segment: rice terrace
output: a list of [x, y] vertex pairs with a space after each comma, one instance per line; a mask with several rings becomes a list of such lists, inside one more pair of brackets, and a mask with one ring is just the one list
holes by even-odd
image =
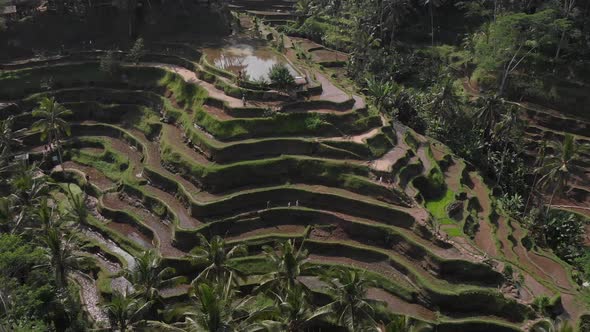
[[472, 0], [113, 0], [2, 0], [0, 10], [0, 331], [287, 331], [476, 332], [483, 331], [590, 331], [590, 2], [581, 0]]

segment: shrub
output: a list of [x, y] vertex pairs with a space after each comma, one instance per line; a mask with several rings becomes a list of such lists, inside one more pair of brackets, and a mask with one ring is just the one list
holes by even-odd
[[105, 55], [100, 58], [100, 70], [110, 76], [115, 76], [120, 70], [120, 64], [118, 60], [115, 56], [114, 51], [110, 50], [112, 51], [108, 51]]
[[138, 38], [135, 42], [133, 46], [129, 51], [128, 57], [128, 61], [132, 62], [136, 64], [139, 62], [144, 53], [144, 43], [143, 38]]
[[272, 85], [281, 90], [287, 90], [295, 85], [295, 81], [288, 68], [285, 64], [276, 64], [271, 67], [268, 75], [271, 81]]
[[583, 248], [582, 244], [584, 231], [584, 222], [580, 216], [573, 213], [562, 211], [552, 211], [546, 220], [543, 226], [543, 230], [548, 244], [560, 258], [571, 261], [581, 256]]

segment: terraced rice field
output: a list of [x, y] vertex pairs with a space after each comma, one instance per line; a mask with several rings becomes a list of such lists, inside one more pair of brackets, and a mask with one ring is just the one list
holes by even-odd
[[[35, 131], [23, 140], [32, 161], [39, 162], [47, 173], [60, 182], [73, 182], [87, 192], [92, 218], [82, 227], [84, 236], [101, 248], [93, 253], [103, 272], [90, 279], [76, 275], [88, 313], [98, 322], [106, 320], [96, 298], [127, 283], [115, 274], [124, 266], [134, 265], [133, 256], [149, 248], [156, 248], [168, 264], [178, 267], [179, 273], [193, 278], [198, 272], [184, 257], [198, 242], [197, 234], [223, 236], [231, 243], [245, 243], [249, 248], [249, 257], [234, 263], [245, 270], [258, 260], [262, 244], [289, 239], [301, 240], [309, 233], [305, 246], [310, 252], [309, 262], [322, 266], [342, 266], [366, 271], [380, 280], [368, 295], [392, 311], [444, 326], [454, 326], [462, 330], [519, 331], [536, 318], [530, 304], [536, 296], [562, 294], [565, 311], [575, 319], [581, 314], [567, 270], [547, 253], [527, 251], [521, 242], [525, 232], [502, 217], [494, 216], [489, 191], [480, 176], [441, 145], [379, 115], [367, 106], [363, 98], [345, 91], [312, 67], [299, 70], [315, 76], [305, 87], [311, 97], [294, 105], [291, 101], [262, 98], [270, 92], [249, 90], [246, 107], [238, 96], [225, 94], [234, 88], [231, 74], [213, 72], [197, 58], [149, 53], [150, 62], [123, 65], [123, 75], [112, 77], [98, 71], [98, 51], [70, 55], [47, 63], [35, 60], [3, 65], [0, 77], [0, 99], [18, 105], [4, 108], [1, 116], [15, 115], [17, 125], [25, 126], [39, 97], [48, 95], [72, 109], [72, 135], [63, 142], [67, 150], [64, 165], [53, 165]], [[510, 263], [525, 281], [521, 288], [508, 288], [502, 271]], [[468, 214], [480, 225], [473, 240], [463, 232]], [[171, 304], [188, 291], [187, 285], [165, 291]], [[455, 219], [447, 213], [448, 203], [460, 202], [463, 216]], [[323, 286], [312, 274], [304, 280], [316, 291]], [[38, 82], [51, 76], [56, 84], [48, 89]], [[439, 173], [444, 183], [432, 180]]]

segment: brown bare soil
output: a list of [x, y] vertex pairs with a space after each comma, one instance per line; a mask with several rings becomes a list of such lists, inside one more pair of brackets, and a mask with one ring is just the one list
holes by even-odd
[[399, 314], [407, 315], [418, 318], [430, 321], [435, 321], [437, 316], [435, 312], [423, 306], [405, 301], [381, 289], [377, 288], [370, 288], [368, 291], [368, 297], [372, 299], [381, 301], [385, 302], [390, 310]]
[[287, 235], [302, 236], [305, 231], [306, 227], [302, 225], [277, 225], [277, 226], [261, 228], [236, 235], [225, 237], [226, 241], [233, 241], [245, 239], [260, 236], [272, 234], [280, 234]]
[[119, 233], [125, 237], [136, 243], [142, 247], [149, 249], [155, 248], [153, 241], [131, 225], [114, 221], [110, 221], [105, 225], [109, 228]]
[[348, 56], [345, 54], [325, 49], [321, 49], [319, 50], [315, 50], [311, 52], [313, 60], [319, 63], [326, 62], [344, 62], [348, 61]]
[[508, 237], [510, 236], [511, 232], [506, 220], [502, 216], [498, 220], [497, 237], [500, 242], [502, 254], [509, 260], [513, 261], [517, 261], [516, 255], [512, 249], [512, 244]]
[[[446, 183], [450, 190], [457, 193], [461, 190], [461, 182], [462, 172], [463, 166], [457, 160], [453, 159], [453, 163], [444, 171], [445, 179]], [[436, 152], [437, 150], [432, 149]]]
[[180, 257], [184, 255], [184, 253], [171, 245], [173, 241], [172, 229], [170, 224], [166, 224], [158, 217], [147, 211], [147, 209], [140, 205], [140, 202], [125, 195], [114, 193], [110, 193], [103, 196], [103, 203], [108, 207], [115, 210], [129, 211], [141, 218], [139, 219], [153, 231], [158, 240], [159, 248], [162, 254], [167, 257]]
[[79, 149], [79, 151], [85, 153], [93, 155], [99, 155], [103, 153], [104, 151], [104, 149], [100, 148], [92, 148], [87, 147]]
[[473, 185], [472, 192], [477, 198], [483, 210], [478, 213], [479, 221], [479, 228], [475, 238], [475, 244], [490, 256], [493, 257], [497, 256], [497, 251], [493, 227], [490, 223], [489, 219], [491, 211], [491, 205], [490, 198], [484, 183], [482, 183], [481, 179], [472, 172], [469, 175]]
[[568, 279], [567, 273], [563, 267], [558, 263], [546, 257], [540, 255], [534, 252], [528, 252], [528, 256], [535, 265], [539, 267], [539, 269], [552, 278], [553, 282], [565, 289], [573, 289]]
[[391, 170], [393, 165], [394, 165], [402, 158], [406, 155], [407, 151], [400, 147], [396, 146], [388, 152], [378, 159], [371, 162], [371, 167], [377, 171], [388, 172]]
[[191, 161], [196, 162], [203, 165], [210, 165], [211, 163], [204, 155], [198, 152], [194, 149], [189, 147], [184, 141], [186, 140], [183, 136], [183, 134], [179, 128], [171, 125], [163, 125], [163, 134], [167, 138], [168, 142], [178, 142], [175, 146], [176, 149], [191, 159]]
[[[105, 191], [115, 186], [114, 182], [109, 179], [102, 173], [94, 168], [71, 161], [66, 161], [63, 165], [63, 169], [74, 169], [82, 172], [88, 176], [90, 182], [98, 187], [101, 191]], [[62, 166], [55, 166], [54, 170], [62, 171]]]
[[339, 257], [314, 254], [309, 254], [309, 260], [313, 262], [346, 265], [375, 272], [391, 279], [396, 283], [408, 287], [412, 287], [411, 283], [403, 273], [395, 269], [389, 264], [386, 262], [379, 262], [369, 263], [346, 257], [345, 258], [346, 253], [342, 253], [342, 256], [337, 256]]
[[235, 119], [234, 117], [230, 115], [220, 108], [205, 104], [204, 106], [203, 104], [203, 109], [208, 113], [212, 115], [216, 118], [223, 121], [227, 120], [231, 120]]
[[200, 226], [202, 223], [191, 216], [186, 207], [181, 204], [179, 200], [170, 194], [166, 192], [152, 186], [146, 185], [144, 187], [147, 192], [156, 197], [170, 207], [173, 213], [175, 213], [179, 220], [179, 226], [186, 229], [192, 229]]

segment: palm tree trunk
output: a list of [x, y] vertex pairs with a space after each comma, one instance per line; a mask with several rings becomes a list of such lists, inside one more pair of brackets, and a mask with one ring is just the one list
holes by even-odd
[[544, 214], [548, 215], [550, 209], [554, 198], [557, 191], [559, 187], [559, 184], [556, 184], [553, 191], [549, 201], [546, 209], [546, 213]]
[[[540, 172], [536, 171], [534, 176], [531, 190], [528, 196], [524, 211], [526, 212], [528, 209], [529, 203], [531, 199], [534, 192], [536, 186], [539, 173]], [[539, 153], [541, 153], [541, 157], [539, 161], [537, 162], [535, 166], [542, 166], [544, 162], [545, 158], [545, 153], [546, 149], [545, 146], [546, 146], [544, 142], [544, 145], [539, 149]]]
[[434, 46], [434, 26], [433, 9], [434, 11], [433, 4], [433, 0], [432, 0], [429, 2], [430, 6], [430, 14], [431, 32], [431, 46]]
[[494, 8], [493, 17], [493, 21], [496, 22], [497, 16], [497, 0], [494, 0]]
[[528, 209], [529, 204], [532, 197], [535, 189], [538, 176], [538, 172], [535, 172], [535, 175], [533, 180], [532, 187], [527, 198], [527, 199], [524, 210], [525, 214]]
[[501, 83], [499, 89], [498, 96], [500, 97], [503, 95], [508, 78], [509, 74], [509, 72], [507, 68], [503, 73]]
[[62, 155], [61, 148], [61, 144], [59, 138], [56, 137], [56, 144], [58, 156], [59, 162], [61, 166], [63, 172], [64, 168]]
[[136, 32], [136, 16], [137, 0], [129, 0], [127, 9], [128, 11], [128, 29], [129, 37], [132, 38], [135, 36]]
[[507, 150], [507, 142], [505, 142], [501, 160], [500, 171], [498, 175], [498, 178], [497, 182], [499, 186], [503, 175], [503, 174], [505, 159], [506, 154]]
[[565, 38], [566, 31], [564, 30], [561, 35], [556, 52], [554, 59], [556, 61], [558, 60], [562, 46], [563, 42]]

